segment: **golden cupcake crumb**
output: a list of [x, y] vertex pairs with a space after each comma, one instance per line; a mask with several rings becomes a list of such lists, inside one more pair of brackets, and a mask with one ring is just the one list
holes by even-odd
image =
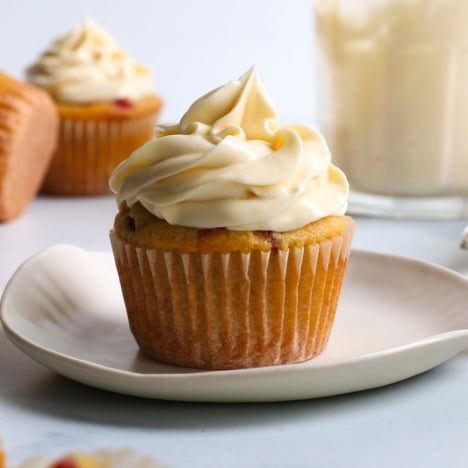
[[350, 219], [344, 216], [329, 216], [313, 222], [303, 227], [290, 231], [283, 232], [265, 231], [235, 231], [222, 228], [210, 229], [199, 229], [172, 225], [148, 212], [141, 204], [138, 203], [129, 208], [123, 203], [115, 219], [114, 229], [119, 238], [130, 244], [138, 247], [162, 249], [166, 251], [175, 250], [182, 252], [196, 252], [205, 253], [218, 252], [223, 253], [235, 251], [246, 252], [253, 250], [268, 251], [272, 249], [286, 250], [293, 247], [300, 247], [333, 238], [342, 234], [345, 227]]

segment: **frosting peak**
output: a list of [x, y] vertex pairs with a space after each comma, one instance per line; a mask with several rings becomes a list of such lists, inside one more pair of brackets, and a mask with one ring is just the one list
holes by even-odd
[[39, 57], [38, 61], [26, 70], [27, 77], [29, 81], [49, 92], [56, 101], [67, 103], [80, 103], [106, 101], [112, 101], [119, 98], [138, 100], [151, 93], [152, 87], [152, 78], [150, 72], [143, 66], [137, 63], [123, 51], [119, 47], [112, 37], [98, 26], [95, 22], [86, 18], [75, 30], [53, 41], [45, 52]]
[[348, 185], [344, 174], [330, 162], [330, 153], [322, 137], [311, 128], [295, 125], [279, 126], [277, 113], [254, 68], [240, 78], [210, 92], [195, 101], [176, 126], [159, 125], [155, 130], [156, 138], [138, 149], [114, 171], [110, 183], [120, 203], [126, 202], [130, 206], [139, 202], [150, 212], [172, 224], [198, 228], [212, 228], [223, 227], [233, 230], [272, 230], [280, 232], [295, 229], [330, 214], [344, 214], [347, 206]]
[[255, 68], [252, 68], [237, 81], [233, 81], [206, 94], [194, 102], [181, 119], [179, 127], [183, 130], [195, 122], [199, 122], [211, 127], [210, 134], [222, 134], [234, 127], [239, 130], [243, 130], [246, 138], [250, 140], [270, 138], [274, 129], [269, 126], [276, 127], [277, 114], [269, 96], [258, 78]]

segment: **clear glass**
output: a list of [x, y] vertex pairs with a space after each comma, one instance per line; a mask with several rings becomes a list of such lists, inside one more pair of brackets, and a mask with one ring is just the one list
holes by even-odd
[[468, 216], [468, 0], [314, 0], [316, 34], [318, 39], [322, 88], [321, 105], [322, 130], [330, 146], [334, 163], [346, 173], [351, 186], [350, 211], [364, 214], [419, 218], [452, 218]]

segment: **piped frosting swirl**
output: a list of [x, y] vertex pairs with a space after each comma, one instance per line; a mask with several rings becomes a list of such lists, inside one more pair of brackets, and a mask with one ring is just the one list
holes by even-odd
[[86, 18], [75, 30], [53, 41], [33, 65], [26, 70], [27, 80], [44, 89], [58, 102], [80, 104], [92, 102], [109, 102], [121, 98], [133, 100], [139, 100], [152, 92], [153, 80], [151, 74], [147, 68], [135, 62], [130, 56], [120, 49], [112, 37], [98, 26], [95, 22]]
[[155, 138], [138, 149], [114, 171], [110, 181], [111, 188], [117, 195], [118, 204], [125, 203], [129, 206], [139, 202], [150, 212], [172, 224], [203, 229], [223, 227], [232, 230], [270, 230], [282, 232], [301, 227], [325, 216], [345, 214], [348, 197], [348, 183], [343, 173], [331, 163], [331, 156], [324, 139], [315, 131], [308, 127], [296, 125], [279, 125], [277, 113], [253, 67], [239, 79], [214, 90], [195, 101], [177, 125], [160, 125], [155, 128]]

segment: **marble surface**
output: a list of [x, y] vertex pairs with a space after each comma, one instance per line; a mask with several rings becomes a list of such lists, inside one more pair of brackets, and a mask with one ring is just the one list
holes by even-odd
[[[153, 455], [160, 462], [175, 468], [292, 467], [338, 467], [347, 466], [372, 467], [441, 466], [466, 467], [468, 458], [468, 352], [462, 353], [440, 367], [414, 378], [379, 389], [341, 396], [305, 401], [255, 404], [222, 404], [169, 402], [125, 396], [91, 388], [59, 376], [31, 360], [8, 341], [0, 331], [0, 433], [12, 464], [31, 456], [43, 453], [58, 455], [68, 451], [128, 447]], [[114, 198], [110, 197], [75, 199], [38, 197], [20, 219], [0, 226], [0, 291], [22, 261], [42, 249], [58, 243], [70, 243], [89, 250], [110, 251], [108, 233], [116, 209]], [[465, 220], [437, 222], [403, 221], [358, 217], [354, 247], [414, 257], [443, 265], [464, 275], [468, 275], [468, 253], [458, 247]]]

